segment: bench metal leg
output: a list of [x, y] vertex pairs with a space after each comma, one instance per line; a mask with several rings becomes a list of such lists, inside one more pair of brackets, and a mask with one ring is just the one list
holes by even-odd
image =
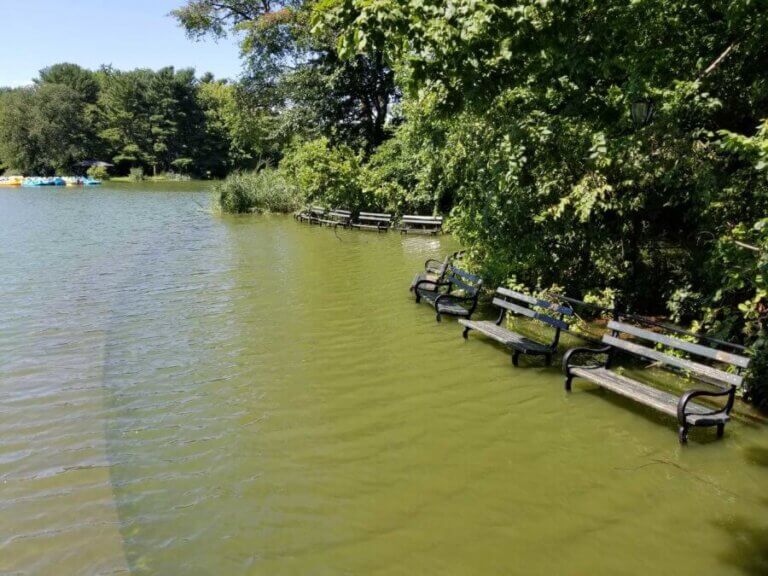
[[439, 311], [436, 315], [436, 320], [438, 323], [441, 322], [441, 314]]
[[572, 388], [572, 383], [573, 377], [569, 375], [568, 375], [565, 380], [565, 388], [566, 392], [571, 392]]
[[546, 354], [545, 357], [545, 362], [546, 366], [550, 366], [552, 362], [552, 354]]
[[688, 438], [688, 426], [689, 425], [686, 424], [679, 426], [678, 437], [679, 435], [679, 440], [680, 444], [684, 445], [687, 444]]
[[723, 423], [719, 423], [721, 424], [717, 424], [717, 438], [722, 438], [724, 434], [725, 424]]
[[464, 339], [468, 339], [468, 336], [470, 329], [469, 327], [465, 327], [465, 328], [463, 331], [462, 335]]
[[520, 353], [521, 352], [517, 351], [513, 354], [512, 359], [512, 361], [514, 366], [517, 367], [519, 366], [519, 359]]

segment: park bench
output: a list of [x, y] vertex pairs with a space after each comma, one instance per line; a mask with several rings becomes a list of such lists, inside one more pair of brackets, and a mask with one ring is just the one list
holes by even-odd
[[442, 278], [438, 280], [422, 279], [415, 283], [414, 290], [417, 304], [423, 299], [436, 309], [436, 318], [439, 323], [442, 315], [449, 315], [459, 317], [470, 318], [476, 309], [482, 282], [481, 278], [449, 264]]
[[[544, 356], [546, 364], [550, 365], [553, 355], [557, 349], [561, 331], [568, 330], [568, 325], [564, 320], [564, 316], [573, 316], [573, 310], [568, 306], [552, 302], [500, 287], [494, 296], [493, 303], [499, 310], [499, 315], [496, 321], [475, 321], [467, 319], [460, 319], [459, 323], [464, 326], [463, 337], [467, 340], [470, 330], [475, 330], [499, 342], [512, 350], [512, 360], [514, 365], [518, 366], [520, 354], [535, 356]], [[508, 329], [501, 325], [507, 314], [511, 313], [524, 316], [541, 322], [555, 329], [553, 339], [547, 343], [542, 343], [528, 338], [523, 335]]]
[[442, 232], [443, 216], [438, 216], [404, 215], [401, 219], [399, 228], [401, 233], [411, 233], [438, 234]]
[[327, 211], [323, 206], [310, 206], [293, 215], [299, 222], [318, 223], [324, 218]]
[[386, 231], [390, 229], [392, 222], [392, 215], [384, 213], [376, 213], [360, 212], [357, 218], [357, 221], [352, 224], [353, 227], [360, 229], [375, 230], [379, 232]]
[[[580, 377], [611, 391], [666, 414], [677, 418], [680, 443], [687, 443], [689, 427], [717, 427], [717, 437], [722, 436], [735, 400], [736, 389], [744, 382], [740, 372], [749, 366], [750, 358], [655, 332], [619, 321], [610, 321], [607, 328], [612, 332], [602, 337], [605, 347], [596, 349], [576, 348], [567, 351], [563, 361], [566, 390], [570, 392], [573, 378]], [[628, 377], [611, 369], [614, 354], [618, 351], [627, 353], [675, 370], [681, 370], [697, 381], [709, 385], [706, 389], [699, 385], [679, 396], [656, 388]], [[700, 357], [737, 369], [734, 373], [681, 356], [681, 354]], [[697, 398], [725, 398], [725, 405], [715, 407], [696, 402]], [[574, 365], [573, 360], [575, 355], [591, 355], [594, 361], [589, 365]], [[596, 360], [595, 356], [604, 358], [603, 362]], [[699, 337], [700, 341], [707, 339]]]
[[318, 221], [319, 224], [331, 226], [337, 226], [350, 227], [352, 215], [351, 211], [338, 209], [332, 209], [324, 214]]

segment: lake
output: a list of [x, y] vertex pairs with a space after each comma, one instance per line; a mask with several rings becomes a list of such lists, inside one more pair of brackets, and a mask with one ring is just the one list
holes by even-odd
[[450, 237], [413, 237], [309, 227], [286, 217], [224, 217], [210, 213], [210, 192], [186, 183], [174, 186], [110, 185], [100, 189], [0, 190], [0, 574], [356, 575], [585, 574], [765, 575], [768, 571], [768, 437], [764, 428], [742, 418], [729, 424], [724, 441], [714, 442], [712, 431], [693, 432], [689, 447], [679, 447], [674, 422], [579, 382], [567, 396], [559, 368], [524, 359], [516, 370], [503, 350], [474, 334], [467, 343], [453, 320], [437, 324], [429, 307], [414, 304], [407, 287], [427, 257], [442, 257], [460, 246]]

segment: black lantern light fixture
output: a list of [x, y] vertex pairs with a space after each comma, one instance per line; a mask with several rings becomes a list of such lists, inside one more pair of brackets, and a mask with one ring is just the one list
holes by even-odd
[[634, 125], [638, 128], [648, 125], [651, 121], [654, 114], [654, 104], [652, 100], [648, 99], [642, 99], [632, 102], [631, 107], [631, 115]]

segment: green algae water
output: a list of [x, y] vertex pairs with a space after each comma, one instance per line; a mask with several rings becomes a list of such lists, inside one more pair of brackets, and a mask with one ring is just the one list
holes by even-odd
[[415, 305], [406, 288], [427, 257], [439, 257], [458, 248], [455, 240], [324, 229], [298, 224], [286, 217], [220, 217], [207, 212], [209, 193], [186, 183], [171, 190], [137, 185], [79, 190], [0, 190], [0, 574], [316, 575], [617, 574], [763, 575], [768, 573], [768, 433], [748, 420], [732, 421], [722, 442], [712, 442], [712, 434], [694, 432], [689, 447], [679, 447], [673, 422], [581, 383], [566, 396], [559, 369], [529, 362], [514, 370], [506, 353], [474, 334], [466, 343], [455, 321], [436, 323], [429, 307]]

